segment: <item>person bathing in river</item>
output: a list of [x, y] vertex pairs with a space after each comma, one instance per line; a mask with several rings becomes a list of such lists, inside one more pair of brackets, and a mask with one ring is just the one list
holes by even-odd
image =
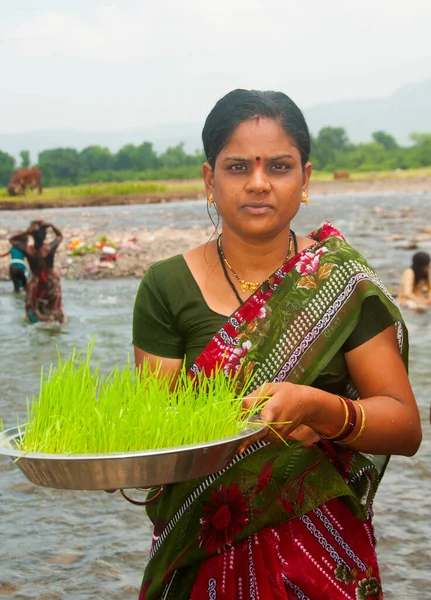
[[244, 402], [245, 410], [257, 401], [265, 402], [260, 416], [273, 426], [236, 456], [224, 470], [202, 479], [168, 486], [149, 494], [147, 512], [154, 525], [153, 541], [139, 600], [200, 600], [204, 598], [280, 600], [359, 600], [383, 598], [372, 524], [372, 502], [390, 454], [414, 455], [421, 442], [420, 417], [407, 373], [407, 333], [399, 309], [374, 270], [328, 221], [308, 235], [296, 235], [291, 225], [302, 204], [308, 203], [308, 186], [312, 171], [309, 133], [303, 115], [294, 102], [283, 93], [235, 90], [218, 101], [206, 119], [202, 137], [206, 159], [203, 170], [209, 208], [221, 217], [222, 229], [216, 240], [152, 265], [141, 282], [134, 307], [133, 340], [137, 368], [147, 360], [161, 376], [176, 378], [184, 365], [192, 378], [201, 372], [209, 375], [220, 367], [227, 376], [237, 373], [240, 381], [253, 373], [252, 393]]
[[[54, 322], [65, 323], [65, 317], [63, 311], [60, 279], [54, 270], [54, 259], [55, 253], [63, 237], [61, 231], [50, 223], [45, 223], [42, 219], [32, 222], [27, 230], [13, 235], [9, 240], [12, 246], [24, 253], [29, 264], [31, 276], [26, 288], [26, 300], [25, 305], [27, 321], [32, 323], [37, 322]], [[50, 243], [45, 241], [48, 228], [53, 230], [55, 237]], [[33, 239], [33, 245], [28, 245], [25, 240], [30, 235]]]
[[411, 267], [405, 270], [403, 274], [398, 296], [398, 302], [401, 307], [417, 309], [431, 308], [431, 286], [430, 263], [430, 254], [423, 252], [418, 252], [413, 255]]
[[[9, 275], [14, 287], [14, 292], [18, 293], [21, 290], [25, 290], [27, 283], [27, 267], [25, 261], [25, 253], [12, 245], [10, 250], [0, 255], [2, 257], [10, 256]], [[22, 240], [23, 246], [27, 246], [27, 235]]]

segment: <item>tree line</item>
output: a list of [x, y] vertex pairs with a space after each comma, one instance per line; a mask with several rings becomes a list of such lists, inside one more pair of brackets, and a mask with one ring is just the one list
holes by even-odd
[[[151, 142], [144, 142], [139, 145], [127, 144], [114, 153], [107, 148], [95, 145], [87, 147], [81, 151], [71, 148], [61, 148], [46, 150], [39, 153], [37, 165], [42, 172], [44, 186], [56, 186], [86, 183], [138, 180], [185, 179], [198, 178], [201, 173], [201, 166], [205, 159], [203, 152], [199, 151], [190, 154], [185, 151], [183, 143], [168, 148], [162, 153], [156, 152]], [[316, 137], [312, 137], [312, 160], [314, 169], [326, 172], [345, 170], [353, 172], [418, 168], [431, 165], [431, 134], [411, 134], [411, 146], [400, 146], [393, 136], [383, 131], [373, 133], [371, 142], [355, 144], [349, 141], [346, 131], [341, 127], [326, 127], [321, 129]], [[6, 185], [15, 169], [30, 167], [30, 153], [26, 150], [20, 151], [20, 160], [16, 161], [14, 157], [0, 150], [0, 185]]]

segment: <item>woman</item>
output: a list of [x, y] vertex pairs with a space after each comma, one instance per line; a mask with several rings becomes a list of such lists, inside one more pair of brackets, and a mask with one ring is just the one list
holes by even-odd
[[423, 308], [431, 306], [431, 299], [430, 295], [431, 291], [430, 268], [430, 255], [424, 252], [418, 252], [413, 255], [411, 267], [405, 270], [403, 274], [398, 297], [398, 302], [401, 307], [412, 308]]
[[[31, 271], [31, 277], [26, 289], [26, 300], [25, 305], [27, 321], [33, 323], [38, 321], [45, 322], [54, 322], [65, 323], [65, 318], [62, 306], [62, 297], [60, 279], [54, 270], [54, 259], [55, 253], [63, 237], [61, 232], [53, 225], [42, 220], [32, 222], [27, 230], [16, 234], [9, 239], [11, 245], [25, 254]], [[55, 236], [54, 240], [49, 243], [45, 241], [48, 228], [53, 230]], [[26, 244], [25, 239], [29, 235], [33, 238], [34, 244], [30, 246]]]
[[421, 441], [419, 414], [406, 371], [407, 355], [406, 332], [396, 305], [370, 266], [328, 222], [307, 237], [295, 236], [290, 224], [307, 196], [311, 173], [309, 133], [300, 109], [283, 93], [234, 90], [219, 101], [208, 116], [202, 133], [206, 159], [202, 169], [209, 203], [221, 216], [222, 232], [217, 240], [153, 265], [143, 279], [135, 303], [133, 337], [137, 367], [147, 360], [175, 378], [185, 362], [191, 376], [203, 370], [209, 375], [216, 365], [222, 365], [227, 375], [239, 371], [244, 377], [253, 372], [254, 393], [243, 402], [246, 409], [258, 398], [269, 397], [261, 412], [263, 420], [277, 425], [235, 457], [226, 469], [202, 480], [167, 486], [146, 508], [154, 526], [153, 544], [139, 600], [167, 599], [307, 599], [382, 598], [371, 520], [371, 506], [378, 482], [390, 454], [414, 455]]
[[[10, 256], [9, 275], [14, 287], [14, 292], [18, 293], [21, 289], [25, 289], [27, 282], [27, 272], [24, 252], [12, 246], [9, 251], [2, 254], [0, 254], [0, 258]], [[22, 238], [22, 243], [25, 247], [27, 244], [27, 237]]]

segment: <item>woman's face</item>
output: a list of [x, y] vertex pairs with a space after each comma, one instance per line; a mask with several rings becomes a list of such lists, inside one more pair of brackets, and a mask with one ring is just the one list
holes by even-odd
[[243, 237], [270, 237], [278, 234], [288, 226], [300, 207], [303, 191], [308, 194], [308, 184], [312, 169], [310, 162], [302, 170], [300, 153], [292, 140], [276, 120], [257, 118], [241, 123], [234, 132], [228, 143], [217, 156], [214, 172], [208, 162], [203, 165], [203, 173], [207, 194], [212, 193], [219, 212], [223, 220], [223, 229], [228, 228]]

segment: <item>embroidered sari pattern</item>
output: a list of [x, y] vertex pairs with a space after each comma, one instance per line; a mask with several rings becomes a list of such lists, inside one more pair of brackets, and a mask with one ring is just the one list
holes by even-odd
[[[381, 598], [370, 513], [372, 501], [379, 481], [379, 460], [326, 441], [308, 447], [290, 438], [283, 447], [256, 441], [242, 456], [237, 455], [225, 469], [202, 480], [168, 486], [162, 498], [146, 509], [155, 526], [153, 544], [139, 600], [200, 598], [308, 598], [318, 600], [317, 590], [329, 584], [328, 598]], [[232, 316], [197, 358], [190, 371], [191, 377], [203, 369], [208, 374], [221, 364], [226, 374], [237, 373], [244, 378], [253, 373], [253, 389], [267, 381], [282, 381], [310, 385], [342, 346], [359, 320], [362, 302], [370, 295], [378, 295], [398, 327], [398, 337], [403, 358], [407, 360], [407, 348], [401, 317], [388, 291], [366, 262], [328, 222], [310, 236], [317, 243], [296, 256], [279, 270]], [[345, 381], [346, 394], [355, 399], [357, 393], [351, 381]], [[277, 543], [279, 549], [268, 567], [264, 558]]]

